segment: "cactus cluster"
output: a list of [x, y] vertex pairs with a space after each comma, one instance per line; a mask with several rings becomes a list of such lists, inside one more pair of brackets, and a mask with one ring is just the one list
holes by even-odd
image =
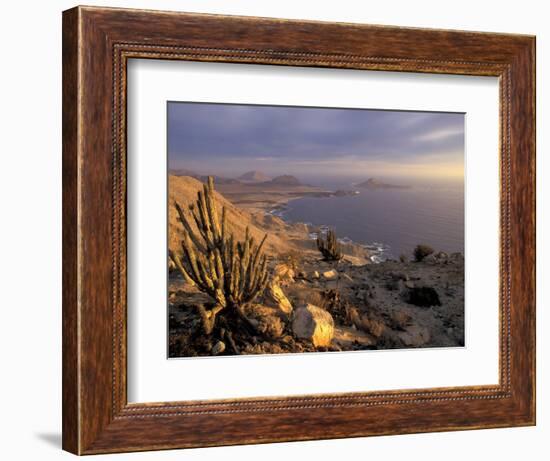
[[[209, 176], [207, 184], [203, 184], [203, 190], [198, 192], [196, 203], [190, 205], [188, 212], [184, 211], [178, 203], [174, 204], [183, 227], [182, 256], [170, 250], [170, 258], [186, 281], [211, 297], [215, 302], [215, 306], [208, 310], [200, 305], [199, 310], [205, 331], [208, 335], [213, 331], [217, 315], [221, 312], [227, 312], [228, 317], [239, 318], [246, 321], [243, 308], [255, 299], [265, 288], [268, 282], [267, 258], [262, 253], [262, 248], [267, 237], [267, 233], [257, 246], [247, 226], [244, 241], [237, 242], [233, 235], [228, 232], [226, 226], [226, 208], [222, 209], [221, 224], [219, 219], [214, 198], [214, 187], [213, 178]], [[191, 223], [196, 225], [196, 231]]]
[[317, 239], [317, 247], [323, 256], [324, 261], [338, 261], [343, 258], [343, 254], [341, 250], [341, 247], [337, 240], [336, 233], [330, 229], [325, 240], [319, 235]]

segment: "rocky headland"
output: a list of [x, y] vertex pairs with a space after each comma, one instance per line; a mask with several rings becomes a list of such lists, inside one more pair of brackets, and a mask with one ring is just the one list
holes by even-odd
[[408, 185], [402, 185], [386, 183], [379, 180], [375, 178], [370, 178], [363, 182], [356, 185], [356, 187], [360, 188], [373, 190], [380, 189], [409, 189], [412, 187]]

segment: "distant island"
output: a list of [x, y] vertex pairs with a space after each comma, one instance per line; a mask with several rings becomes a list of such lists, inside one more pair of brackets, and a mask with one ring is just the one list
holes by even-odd
[[302, 185], [299, 180], [295, 177], [291, 175], [282, 175], [274, 178], [270, 181], [273, 184], [289, 186], [297, 186]]
[[[294, 176], [286, 174], [277, 176], [272, 179], [261, 171], [257, 171], [249, 171], [236, 178], [232, 178], [224, 176], [213, 175], [214, 181], [217, 185], [238, 184], [257, 186], [305, 186]], [[181, 177], [188, 176], [196, 179], [202, 182], [206, 182], [208, 176], [186, 169], [171, 169], [168, 174]]]
[[[302, 190], [302, 195], [307, 195], [321, 197], [340, 197], [354, 195], [359, 193], [358, 189], [410, 189], [411, 185], [402, 185], [387, 183], [374, 178], [370, 178], [363, 182], [359, 183], [354, 186], [355, 190], [340, 190], [332, 191], [322, 190], [302, 183], [299, 179], [292, 175], [286, 174], [280, 175], [272, 178], [260, 171], [255, 170], [251, 170], [235, 178], [225, 176], [213, 175], [214, 181], [217, 185], [234, 185], [268, 187], [306, 187], [313, 190]], [[187, 169], [171, 169], [168, 174], [181, 177], [188, 176], [203, 182], [207, 182], [207, 175], [197, 173]]]
[[366, 189], [409, 189], [412, 187], [408, 185], [397, 185], [393, 184], [385, 183], [374, 178], [370, 178], [363, 182], [356, 185], [358, 187]]

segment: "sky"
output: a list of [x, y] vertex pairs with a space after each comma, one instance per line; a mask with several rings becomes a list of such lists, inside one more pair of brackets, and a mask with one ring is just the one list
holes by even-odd
[[393, 177], [446, 178], [463, 179], [464, 161], [464, 113], [452, 113], [272, 106], [176, 102], [168, 102], [168, 156], [170, 169], [188, 169], [200, 174], [215, 174], [234, 178], [247, 171], [258, 170], [270, 176], [289, 174], [305, 179], [313, 177]]

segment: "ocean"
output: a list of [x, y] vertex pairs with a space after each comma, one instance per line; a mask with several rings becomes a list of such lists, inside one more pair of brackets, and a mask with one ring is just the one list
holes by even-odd
[[410, 255], [417, 244], [427, 244], [437, 251], [454, 252], [464, 252], [464, 190], [463, 183], [457, 184], [415, 185], [408, 189], [356, 189], [352, 184], [346, 185], [339, 184], [338, 189], [357, 190], [360, 194], [339, 197], [301, 198], [289, 202], [286, 208], [278, 214], [288, 222], [303, 222], [324, 229], [331, 228], [335, 230], [339, 239], [350, 240], [364, 245], [373, 250], [380, 260], [389, 259], [397, 259], [401, 254]]

